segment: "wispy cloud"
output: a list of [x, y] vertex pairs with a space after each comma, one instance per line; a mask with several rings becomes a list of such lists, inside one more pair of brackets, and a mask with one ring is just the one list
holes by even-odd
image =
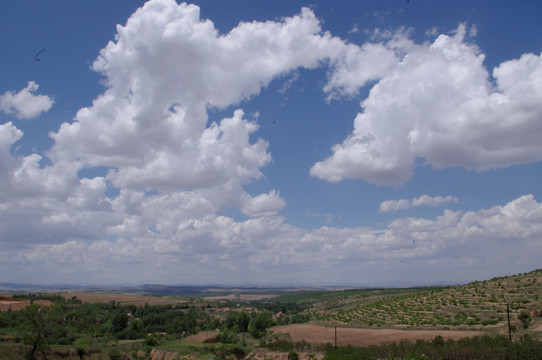
[[356, 34], [360, 32], [360, 29], [357, 23], [355, 23], [349, 31], [348, 34]]
[[400, 210], [404, 210], [415, 207], [426, 206], [430, 206], [434, 207], [441, 206], [447, 203], [458, 203], [459, 201], [458, 197], [448, 196], [437, 196], [433, 197], [428, 195], [423, 195], [418, 198], [414, 199], [409, 199], [387, 200], [380, 204], [379, 213], [395, 212]]

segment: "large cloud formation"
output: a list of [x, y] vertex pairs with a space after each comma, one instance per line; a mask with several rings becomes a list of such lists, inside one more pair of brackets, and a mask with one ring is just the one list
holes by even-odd
[[[376, 184], [397, 185], [403, 184], [411, 178], [418, 157], [437, 168], [460, 166], [472, 170], [480, 171], [542, 160], [542, 144], [539, 140], [542, 135], [542, 101], [542, 57], [534, 54], [525, 54], [518, 59], [505, 62], [494, 69], [492, 80], [483, 64], [484, 55], [476, 46], [465, 42], [466, 25], [460, 25], [454, 36], [440, 35], [433, 43], [416, 44], [403, 34], [399, 33], [378, 45], [381, 53], [371, 64], [379, 63], [378, 67], [383, 69], [368, 97], [360, 103], [363, 109], [355, 119], [353, 132], [340, 144], [333, 145], [331, 157], [313, 165], [311, 175], [334, 182], [347, 178], [360, 178]], [[347, 53], [326, 89], [331, 94], [353, 94], [373, 77], [366, 76], [366, 67], [359, 65], [369, 58], [365, 54], [363, 50]]]
[[[11, 209], [10, 215], [2, 218], [2, 239], [11, 246], [24, 246], [34, 242], [61, 242], [67, 239], [85, 239], [92, 241], [103, 235], [129, 239], [140, 237], [152, 242], [158, 238], [175, 238], [181, 243], [191, 241], [177, 234], [188, 224], [214, 222], [217, 213], [233, 208], [252, 218], [276, 216], [285, 203], [277, 189], [270, 189], [267, 193], [251, 195], [244, 191], [243, 186], [262, 177], [261, 169], [272, 160], [266, 140], [253, 138], [259, 126], [239, 109], [226, 118], [208, 125], [208, 108], [224, 109], [256, 94], [273, 79], [301, 67], [314, 68], [343, 51], [345, 42], [322, 31], [313, 12], [305, 8], [297, 15], [276, 21], [241, 23], [227, 34], [219, 34], [211, 21], [200, 19], [197, 5], [178, 4], [173, 0], [152, 0], [136, 11], [124, 26], [118, 25], [116, 37], [100, 53], [92, 68], [103, 75], [106, 89], [90, 106], [79, 110], [72, 122], [63, 123], [57, 132], [51, 133], [54, 144], [47, 154], [51, 164], [42, 167], [43, 156], [37, 154], [21, 157], [13, 156], [9, 148], [24, 135], [10, 122], [1, 127], [4, 172], [1, 176], [4, 184], [5, 209]], [[28, 239], [16, 245], [10, 239], [15, 237]], [[21, 197], [29, 200], [20, 202]]]
[[[311, 174], [331, 181], [359, 177], [375, 183], [396, 185], [410, 179], [415, 157], [423, 157], [434, 166], [463, 166], [477, 170], [540, 159], [540, 102], [540, 57], [531, 54], [500, 65], [494, 72], [494, 85], [483, 67], [483, 56], [477, 47], [466, 43], [462, 26], [455, 36], [441, 35], [431, 44], [417, 45], [403, 33], [382, 41], [356, 46], [323, 31], [314, 13], [305, 7], [298, 15], [274, 21], [241, 23], [227, 34], [219, 34], [211, 21], [200, 19], [198, 7], [169, 0], [151, 0], [129, 18], [93, 64], [93, 69], [103, 75], [106, 89], [90, 106], [79, 110], [72, 122], [65, 122], [51, 136], [55, 143], [45, 155], [19, 156], [10, 151], [23, 134], [11, 121], [0, 125], [0, 273], [47, 282], [48, 273], [54, 273], [57, 281], [114, 282], [282, 282], [364, 282], [355, 274], [380, 266], [382, 278], [407, 262], [414, 268], [433, 263], [447, 269], [472, 264], [473, 249], [480, 250], [477, 266], [485, 267], [500, 254], [495, 242], [514, 244], [516, 262], [537, 263], [542, 220], [541, 204], [529, 194], [495, 208], [464, 213], [447, 210], [435, 220], [408, 218], [395, 220], [381, 229], [325, 227], [309, 231], [288, 224], [279, 214], [286, 203], [277, 188], [255, 195], [246, 192], [246, 185], [263, 177], [262, 169], [272, 160], [267, 141], [255, 137], [259, 125], [239, 108], [220, 120], [209, 124], [208, 109], [228, 109], [256, 95], [274, 79], [301, 68], [328, 67], [328, 81], [323, 90], [331, 101], [338, 96], [355, 96], [360, 88], [373, 80], [377, 82], [362, 104], [364, 111], [356, 118], [354, 131], [341, 145], [335, 145], [332, 157], [314, 165]], [[452, 199], [421, 198], [423, 204]], [[227, 216], [230, 209], [240, 212], [239, 216]]]
[[[323, 227], [309, 232], [288, 225], [275, 217], [262, 217], [240, 222], [221, 216], [208, 216], [175, 224], [177, 229], [174, 237], [164, 237], [159, 234], [140, 234], [129, 240], [122, 238], [113, 241], [101, 240], [90, 243], [80, 240], [74, 240], [59, 244], [42, 244], [26, 250], [13, 251], [11, 257], [0, 257], [3, 263], [14, 269], [25, 269], [21, 264], [33, 263], [35, 268], [76, 266], [70, 270], [70, 276], [84, 276], [86, 281], [104, 281], [104, 268], [115, 273], [117, 279], [135, 280], [125, 272], [146, 270], [145, 280], [162, 282], [174, 282], [182, 279], [187, 282], [262, 283], [338, 283], [367, 284], [374, 280], [389, 281], [397, 279], [397, 271], [404, 274], [398, 277], [406, 281], [410, 270], [431, 267], [432, 271], [423, 278], [427, 281], [463, 281], [471, 279], [473, 268], [477, 269], [479, 276], [490, 276], [497, 263], [500, 271], [538, 263], [541, 248], [540, 239], [542, 235], [542, 205], [531, 195], [525, 195], [502, 206], [467, 212], [446, 210], [435, 219], [406, 218], [394, 220], [385, 229]], [[148, 204], [145, 211], [155, 211]], [[375, 277], [374, 270], [378, 269], [379, 275]]]
[[166, 190], [171, 191], [220, 187], [239, 192], [239, 186], [261, 176], [260, 169], [270, 161], [266, 142], [261, 140], [251, 143], [250, 136], [259, 126], [245, 119], [243, 111], [239, 110], [230, 118], [206, 127], [208, 107], [224, 108], [256, 94], [274, 78], [301, 66], [311, 68], [318, 66], [321, 60], [336, 56], [344, 44], [326, 33], [322, 34], [319, 24], [311, 10], [303, 9], [301, 14], [278, 22], [255, 23], [242, 23], [226, 35], [220, 35], [209, 20], [200, 20], [198, 6], [183, 4], [177, 5], [175, 1], [155, 0], [146, 4], [132, 15], [125, 26], [118, 26], [116, 40], [103, 49], [92, 67], [106, 77], [107, 91], [95, 101], [92, 107], [81, 109], [72, 124], [65, 123], [53, 137], [56, 142], [49, 155], [55, 162], [76, 161], [86, 167], [111, 167], [107, 177], [115, 187]]

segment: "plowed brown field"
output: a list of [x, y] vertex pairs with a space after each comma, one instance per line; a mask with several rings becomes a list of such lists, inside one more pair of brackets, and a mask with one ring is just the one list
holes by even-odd
[[218, 331], [214, 330], [210, 331], [205, 331], [198, 333], [199, 334], [189, 336], [183, 339], [183, 342], [188, 343], [202, 343], [211, 338], [216, 337], [217, 334], [218, 336]]
[[[398, 342], [404, 339], [412, 341], [419, 340], [433, 340], [438, 334], [445, 339], [452, 339], [456, 340], [460, 338], [471, 337], [484, 334], [483, 332], [469, 331], [421, 330], [373, 329], [337, 328], [337, 345], [348, 345], [363, 346], [378, 345], [384, 343]], [[310, 343], [335, 343], [335, 329], [316, 325], [298, 324], [292, 325], [278, 326], [271, 329], [276, 333], [289, 333], [293, 341], [299, 341], [304, 340]]]
[[[15, 311], [23, 309], [30, 305], [30, 300], [23, 300], [8, 298], [0, 298], [0, 312], [6, 311], [10, 310]], [[32, 303], [39, 306], [49, 306], [53, 304], [49, 301], [45, 300], [36, 300]]]
[[70, 299], [74, 296], [86, 303], [107, 303], [114, 301], [123, 305], [130, 305], [143, 306], [147, 303], [150, 305], [166, 305], [182, 303], [182, 300], [168, 297], [161, 297], [142, 295], [121, 294], [103, 293], [70, 292], [72, 293], [67, 293], [59, 294], [68, 299]]

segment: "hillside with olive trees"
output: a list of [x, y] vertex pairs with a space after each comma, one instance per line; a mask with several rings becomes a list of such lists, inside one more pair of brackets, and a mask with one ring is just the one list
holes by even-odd
[[510, 316], [511, 331], [519, 334], [528, 332], [538, 336], [541, 331], [542, 293], [542, 270], [536, 270], [531, 272], [512, 276], [499, 277], [484, 281], [476, 281], [465, 285], [455, 286], [405, 289], [368, 289], [343, 291], [315, 297], [312, 311], [313, 319], [323, 324], [338, 324], [351, 327], [372, 327], [416, 329], [476, 329], [503, 333], [508, 331], [508, 309]]

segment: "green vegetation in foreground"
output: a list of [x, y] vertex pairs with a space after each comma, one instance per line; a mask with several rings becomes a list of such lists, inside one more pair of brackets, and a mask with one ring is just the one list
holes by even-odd
[[314, 353], [325, 353], [324, 360], [372, 360], [377, 359], [400, 360], [469, 360], [473, 359], [482, 360], [540, 360], [542, 356], [542, 342], [525, 335], [516, 341], [510, 341], [506, 336], [500, 335], [490, 336], [486, 335], [472, 338], [464, 338], [456, 341], [452, 340], [446, 340], [440, 336], [436, 336], [432, 341], [419, 340], [415, 342], [403, 341], [375, 346], [362, 347], [350, 346], [341, 346], [335, 347], [330, 344], [323, 344], [312, 345], [304, 341], [294, 342], [284, 339], [277, 339], [264, 345], [267, 349], [288, 354], [291, 360], [290, 354], [304, 353], [310, 358], [315, 358]]
[[[257, 339], [266, 335], [268, 328], [276, 325], [308, 320], [307, 316], [298, 314], [300, 310], [296, 304], [286, 304], [278, 302], [258, 304], [258, 310], [245, 310], [243, 306], [223, 301], [186, 300], [186, 302], [167, 305], [121, 305], [113, 301], [106, 303], [84, 303], [75, 297], [68, 299], [59, 295], [26, 294], [13, 297], [32, 301], [47, 300], [53, 302], [52, 306], [39, 305], [34, 303], [22, 310], [0, 313], [0, 359], [41, 358], [53, 359], [78, 357], [88, 359], [117, 358], [122, 359], [128, 356], [135, 358], [148, 356], [152, 348], [189, 354], [196, 352], [213, 358], [218, 357], [240, 356], [249, 352], [259, 344]], [[180, 340], [203, 331], [217, 331], [214, 344], [199, 344], [181, 345]], [[281, 311], [281, 316], [274, 319], [275, 311]]]
[[526, 335], [522, 337], [517, 341], [510, 341], [506, 336], [498, 335], [493, 337], [487, 336], [461, 339], [457, 341], [447, 340], [437, 336], [431, 341], [422, 341], [410, 342], [406, 341], [378, 346], [366, 347], [343, 346], [335, 348], [329, 346], [326, 350], [324, 360], [348, 360], [381, 359], [428, 360], [452, 359], [457, 360], [468, 360], [472, 359], [485, 360], [539, 360], [542, 356], [542, 342], [531, 338]]

